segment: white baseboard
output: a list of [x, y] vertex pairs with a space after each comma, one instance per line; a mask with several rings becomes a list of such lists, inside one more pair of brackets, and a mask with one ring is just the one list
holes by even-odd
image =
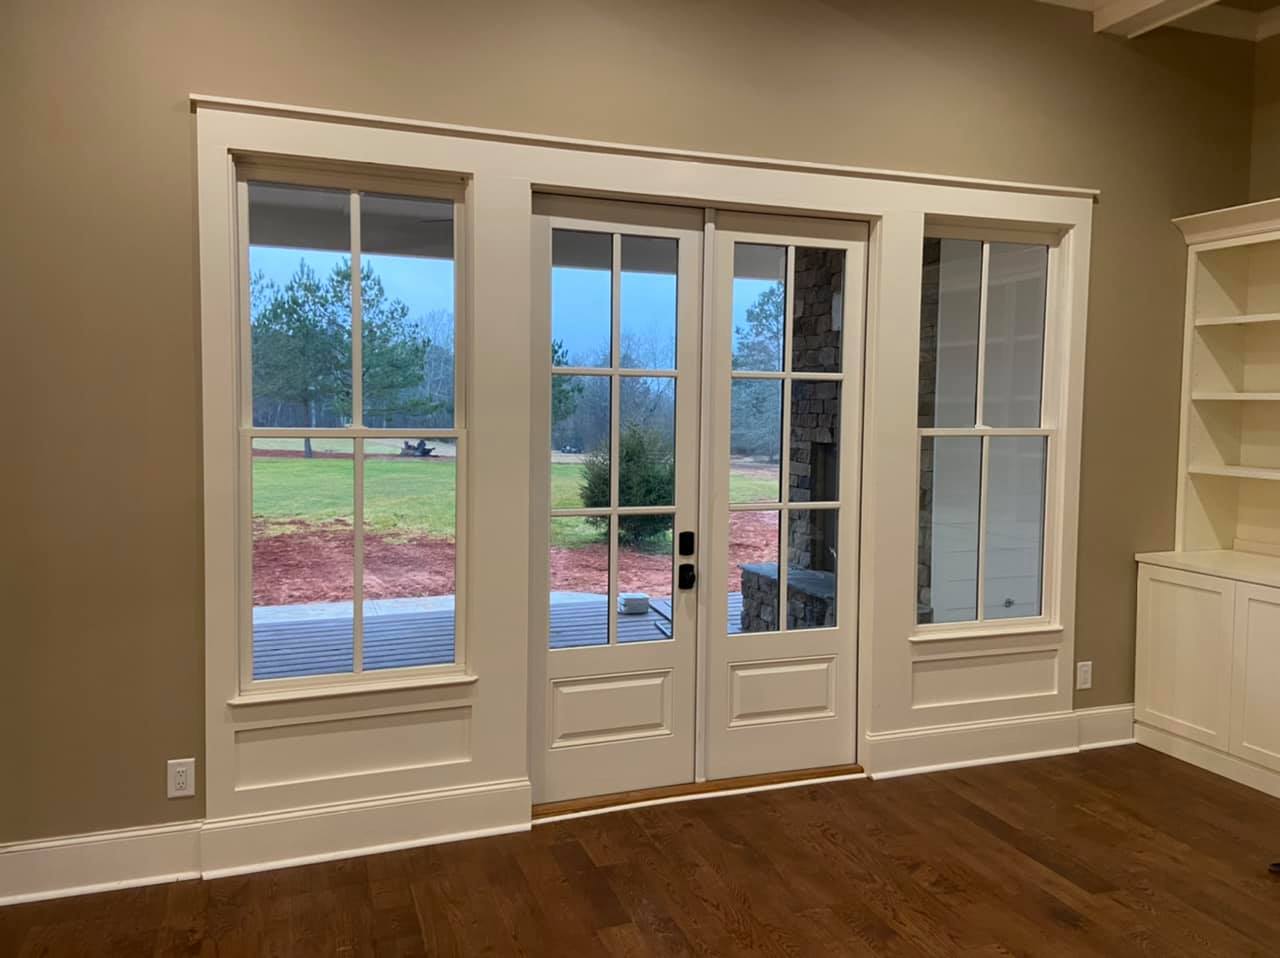
[[201, 875], [210, 878], [384, 852], [399, 849], [530, 829], [531, 787], [528, 779], [514, 779], [257, 815], [206, 820], [200, 828]]
[[201, 822], [196, 821], [173, 824], [123, 829], [58, 838], [0, 845], [0, 906], [29, 901], [69, 896], [200, 877], [199, 841]]
[[[129, 829], [0, 845], [0, 905], [200, 877], [210, 878], [526, 830], [530, 827], [531, 787], [527, 778], [256, 815]], [[881, 778], [1055, 755], [1134, 742], [1132, 704], [988, 722], [866, 734], [860, 758], [870, 778]], [[1280, 776], [1206, 748], [1202, 760], [1175, 751], [1176, 742], [1163, 750], [1280, 796]], [[1209, 762], [1242, 766], [1233, 773]], [[1260, 775], [1271, 783], [1257, 784]]]
[[882, 779], [982, 765], [1070, 754], [1086, 749], [1133, 744], [1133, 704], [1122, 705], [988, 721], [865, 734], [859, 759], [872, 779]]
[[1273, 796], [1280, 798], [1280, 773], [1197, 742], [1192, 741], [1153, 727], [1139, 723], [1135, 729], [1137, 742], [1141, 744]]
[[127, 829], [0, 845], [0, 906], [179, 880], [218, 877], [519, 831], [530, 829], [531, 785], [526, 778], [266, 814]]
[[1129, 704], [1106, 706], [1075, 710], [1078, 726], [1078, 745], [1080, 750], [1135, 744], [1134, 704]]

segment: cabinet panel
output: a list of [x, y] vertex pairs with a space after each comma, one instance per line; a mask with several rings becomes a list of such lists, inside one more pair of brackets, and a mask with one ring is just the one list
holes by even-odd
[[1228, 580], [1144, 565], [1139, 570], [1136, 694], [1136, 716], [1137, 720], [1224, 750], [1228, 747], [1230, 728], [1230, 696], [1233, 661], [1232, 642], [1236, 584]]
[[1240, 757], [1280, 771], [1280, 620], [1280, 590], [1242, 583], [1236, 586], [1236, 598], [1230, 751]]

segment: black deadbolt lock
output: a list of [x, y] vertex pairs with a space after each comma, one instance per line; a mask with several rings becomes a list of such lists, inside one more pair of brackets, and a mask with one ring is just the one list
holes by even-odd
[[690, 556], [694, 554], [695, 548], [695, 535], [693, 531], [683, 531], [679, 533], [678, 552], [680, 556]]
[[696, 574], [694, 565], [691, 563], [681, 563], [678, 568], [678, 585], [679, 589], [684, 590], [692, 589], [696, 583]]

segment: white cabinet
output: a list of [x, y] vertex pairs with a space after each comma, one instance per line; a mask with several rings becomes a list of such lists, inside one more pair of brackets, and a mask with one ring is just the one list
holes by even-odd
[[[1215, 559], [1212, 553], [1159, 553], [1140, 556], [1138, 584], [1138, 613], [1135, 715], [1138, 741], [1280, 796], [1280, 580], [1263, 564], [1265, 584], [1225, 577], [1225, 573], [1246, 571], [1236, 562]], [[1217, 563], [1222, 565], [1224, 575], [1205, 574]]]
[[1234, 664], [1231, 697], [1231, 721], [1229, 750], [1232, 754], [1280, 772], [1280, 590], [1240, 582], [1235, 588]]
[[1144, 564], [1139, 572], [1135, 719], [1195, 741], [1226, 750], [1230, 739], [1233, 625], [1236, 583], [1229, 580]]

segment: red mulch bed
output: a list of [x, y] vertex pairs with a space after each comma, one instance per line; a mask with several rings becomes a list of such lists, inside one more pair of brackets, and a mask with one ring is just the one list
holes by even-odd
[[[353, 562], [353, 532], [349, 527], [312, 525], [301, 531], [254, 539], [254, 605], [275, 605], [348, 600], [352, 598]], [[423, 536], [394, 543], [377, 534], [365, 534], [364, 598], [379, 599], [448, 595], [454, 593], [455, 546], [452, 541]]]
[[[254, 537], [254, 605], [276, 605], [349, 600], [352, 596], [352, 529], [336, 525], [302, 525], [298, 530], [268, 537]], [[370, 534], [365, 537], [365, 597], [370, 599], [403, 598], [451, 594], [454, 590], [455, 544], [448, 540], [424, 536], [393, 543], [382, 536]], [[730, 525], [730, 564], [726, 585], [731, 592], [740, 589], [739, 563], [777, 561], [777, 513], [735, 513]], [[608, 548], [603, 542], [572, 549], [554, 547], [550, 550], [551, 590], [602, 593], [607, 589]], [[656, 596], [671, 595], [672, 561], [669, 555], [646, 553], [624, 548], [619, 551], [619, 591], [641, 591]]]

